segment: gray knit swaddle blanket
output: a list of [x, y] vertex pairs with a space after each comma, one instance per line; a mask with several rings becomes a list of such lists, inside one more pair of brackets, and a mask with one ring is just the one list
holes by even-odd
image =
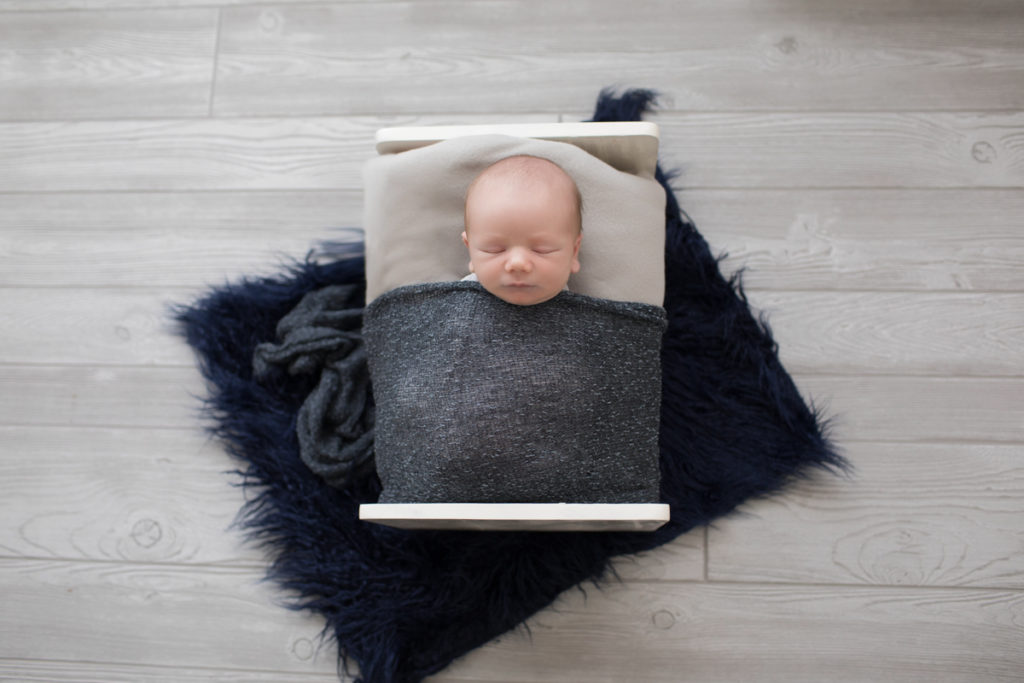
[[275, 371], [286, 368], [288, 375], [313, 377], [317, 383], [298, 411], [295, 429], [302, 461], [315, 473], [333, 487], [342, 488], [373, 472], [374, 409], [370, 400], [369, 379], [361, 330], [363, 308], [353, 308], [351, 302], [358, 290], [354, 285], [334, 285], [308, 292], [294, 309], [280, 320], [276, 328], [276, 341], [257, 344], [253, 358], [253, 375], [260, 382], [270, 381]]
[[660, 348], [666, 321], [664, 308], [643, 303], [611, 301], [565, 291], [541, 304], [526, 307], [509, 304], [488, 293], [479, 283], [466, 281], [403, 286], [384, 293], [366, 307], [363, 329], [376, 408], [375, 463], [383, 488], [379, 503], [444, 502], [650, 503], [659, 501]]

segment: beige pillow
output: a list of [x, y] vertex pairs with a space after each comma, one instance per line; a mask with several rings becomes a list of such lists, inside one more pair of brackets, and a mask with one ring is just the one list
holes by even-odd
[[367, 302], [396, 287], [419, 283], [458, 280], [468, 274], [468, 254], [460, 236], [464, 228], [464, 200], [467, 187], [479, 172], [494, 162], [511, 155], [528, 154], [557, 162], [575, 181], [583, 197], [583, 237], [580, 253], [581, 271], [570, 278], [569, 290], [594, 297], [662, 305], [664, 292], [665, 193], [659, 183], [649, 174], [635, 175], [619, 171], [571, 143], [495, 135], [474, 135], [453, 138], [412, 150], [374, 157], [364, 165], [364, 217], [366, 256]]

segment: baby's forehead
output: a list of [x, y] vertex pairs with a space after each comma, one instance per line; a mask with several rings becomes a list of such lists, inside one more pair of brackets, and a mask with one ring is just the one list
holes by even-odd
[[563, 187], [567, 193], [573, 192], [574, 183], [569, 175], [554, 162], [538, 157], [520, 155], [499, 160], [482, 171], [471, 184], [469, 191], [491, 189], [513, 185], [527, 187], [539, 184], [559, 186]]
[[464, 207], [464, 225], [468, 231], [471, 221], [485, 220], [487, 214], [498, 212], [506, 215], [539, 210], [556, 212], [559, 216], [568, 211], [574, 216], [574, 229], [578, 234], [582, 228], [582, 199], [574, 181], [562, 168], [552, 161], [538, 157], [520, 155], [503, 159], [491, 165], [475, 178], [467, 189]]

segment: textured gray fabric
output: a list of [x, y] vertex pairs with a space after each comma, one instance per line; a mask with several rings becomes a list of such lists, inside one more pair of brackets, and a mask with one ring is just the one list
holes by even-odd
[[265, 343], [257, 345], [253, 358], [254, 376], [261, 381], [268, 380], [276, 366], [286, 367], [289, 374], [319, 377], [316, 387], [311, 391], [298, 412], [296, 428], [301, 459], [312, 471], [325, 479], [329, 485], [340, 488], [373, 471], [374, 408], [369, 399], [369, 376], [361, 331], [363, 308], [350, 308], [355, 285], [326, 286], [306, 294], [295, 308], [280, 320], [276, 328], [278, 343]]
[[378, 297], [366, 309], [363, 329], [376, 406], [376, 467], [384, 488], [379, 502], [538, 502], [619, 503], [658, 502], [659, 491], [658, 440], [661, 396], [660, 347], [665, 324], [665, 309], [650, 304], [611, 301], [565, 291], [536, 306], [515, 306], [490, 295], [478, 282], [460, 281], [413, 285], [394, 289]]

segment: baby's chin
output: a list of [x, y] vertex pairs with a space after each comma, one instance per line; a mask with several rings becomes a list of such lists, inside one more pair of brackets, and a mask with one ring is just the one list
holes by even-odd
[[530, 306], [542, 303], [551, 299], [558, 294], [561, 288], [551, 291], [542, 288], [537, 286], [518, 287], [503, 286], [499, 285], [495, 287], [484, 287], [488, 292], [501, 299], [511, 304], [522, 306]]

